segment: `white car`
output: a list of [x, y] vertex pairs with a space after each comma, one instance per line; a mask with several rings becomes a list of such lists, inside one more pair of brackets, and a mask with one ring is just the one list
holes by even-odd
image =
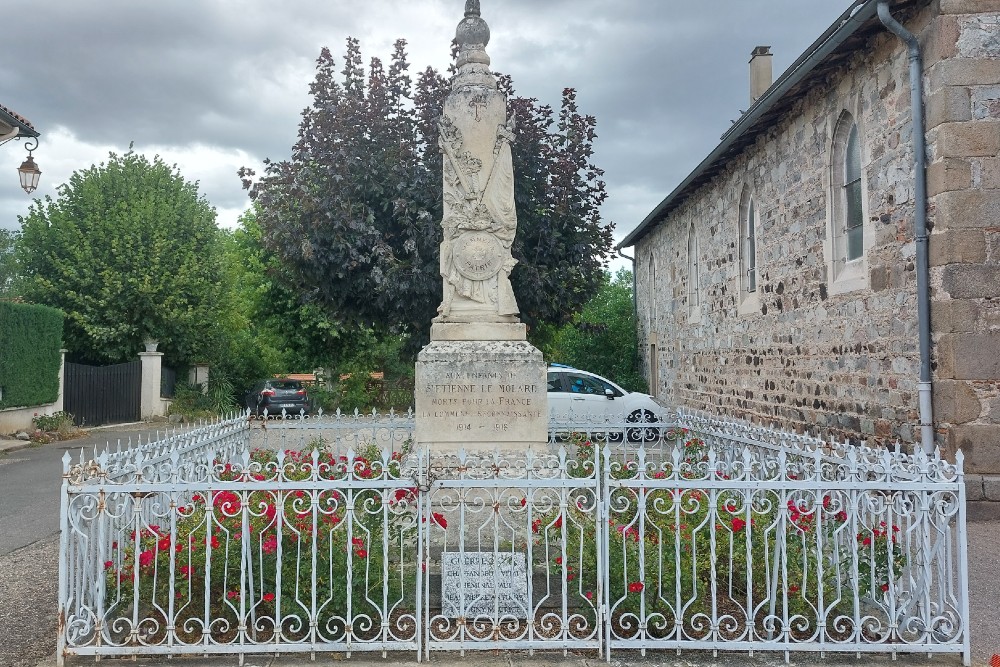
[[[632, 441], [658, 439], [660, 429], [650, 428], [625, 428], [628, 423], [654, 423], [663, 421], [665, 411], [650, 395], [638, 392], [630, 392], [602, 376], [559, 364], [551, 364], [547, 370], [547, 391], [550, 421], [572, 424], [606, 424], [617, 427]], [[614, 432], [609, 430], [610, 435], [614, 436]]]

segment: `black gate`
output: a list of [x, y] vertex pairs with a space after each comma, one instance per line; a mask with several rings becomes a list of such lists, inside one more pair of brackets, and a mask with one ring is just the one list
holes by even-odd
[[70, 363], [65, 364], [64, 410], [74, 415], [74, 424], [82, 426], [95, 426], [108, 423], [134, 422], [140, 420], [141, 379], [141, 361], [137, 361], [107, 366], [92, 366]]

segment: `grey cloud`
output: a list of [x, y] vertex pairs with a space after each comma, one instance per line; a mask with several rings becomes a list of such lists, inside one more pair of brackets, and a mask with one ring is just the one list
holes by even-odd
[[[402, 5], [392, 0], [297, 1], [276, 3], [199, 0], [153, 3], [115, 0], [87, 3], [70, 0], [52, 0], [33, 4], [31, 25], [0, 28], [0, 54], [5, 62], [25, 63], [22, 53], [32, 53], [31, 64], [0, 70], [0, 102], [29, 117], [43, 134], [61, 125], [81, 141], [123, 148], [130, 143], [180, 148], [194, 144], [244, 150], [256, 160], [288, 156], [320, 47], [328, 45], [339, 59], [346, 35], [361, 37], [365, 56], [389, 56], [376, 46], [399, 36], [410, 40], [413, 75], [430, 63], [443, 68], [454, 25], [460, 20], [464, 0], [429, 0]], [[605, 170], [610, 196], [604, 212], [623, 230], [634, 226], [636, 201], [645, 198], [652, 208], [712, 149], [747, 102], [747, 58], [756, 44], [773, 45], [776, 77], [850, 4], [849, 0], [617, 0], [483, 0], [483, 12], [493, 31], [489, 51], [498, 70], [512, 74], [518, 92], [557, 106], [563, 86], [576, 87], [581, 111], [598, 117], [597, 163]], [[217, 207], [238, 207], [246, 201], [235, 174], [202, 179], [202, 190]], [[0, 226], [14, 226], [13, 217], [27, 209], [14, 177], [0, 175]], [[432, 29], [399, 19], [402, 10], [420, 6], [425, 23], [441, 35], [419, 33]], [[437, 62], [427, 63], [413, 52], [442, 54]], [[628, 202], [616, 203], [616, 193], [628, 191]], [[14, 142], [0, 151], [22, 153]], [[100, 162], [107, 155], [100, 149], [92, 160]], [[45, 153], [36, 154], [45, 172]]]

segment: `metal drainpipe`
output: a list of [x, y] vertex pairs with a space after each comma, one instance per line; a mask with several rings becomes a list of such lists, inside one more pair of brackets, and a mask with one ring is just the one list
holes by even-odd
[[633, 317], [637, 327], [638, 326], [637, 305], [637, 301], [636, 288], [637, 284], [636, 279], [636, 269], [635, 258], [625, 255], [620, 248], [616, 248], [617, 254], [622, 258], [630, 261], [632, 265], [633, 283], [632, 287], [633, 297]]
[[[616, 248], [617, 254], [622, 258], [631, 262], [632, 266], [632, 273], [633, 279], [632, 290], [633, 312], [633, 321], [638, 330], [637, 295], [636, 262], [634, 257], [630, 257], [621, 252], [621, 248]], [[634, 351], [635, 361], [636, 365], [641, 365], [642, 355], [641, 349], [638, 345]], [[650, 299], [654, 298], [654, 295], [650, 294]]]
[[934, 438], [932, 404], [930, 304], [927, 218], [925, 125], [923, 109], [922, 60], [918, 39], [893, 17], [889, 11], [888, 0], [878, 0], [877, 11], [880, 21], [907, 45], [909, 57], [909, 72], [911, 91], [911, 109], [915, 180], [915, 236], [917, 281], [919, 348], [921, 363], [918, 389], [921, 430], [921, 442], [924, 452], [931, 453], [934, 449]]

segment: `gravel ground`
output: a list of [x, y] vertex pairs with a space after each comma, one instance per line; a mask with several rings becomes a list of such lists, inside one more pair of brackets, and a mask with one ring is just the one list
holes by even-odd
[[56, 644], [58, 567], [59, 536], [52, 536], [16, 550], [0, 557], [0, 667], [29, 667], [55, 652]]

